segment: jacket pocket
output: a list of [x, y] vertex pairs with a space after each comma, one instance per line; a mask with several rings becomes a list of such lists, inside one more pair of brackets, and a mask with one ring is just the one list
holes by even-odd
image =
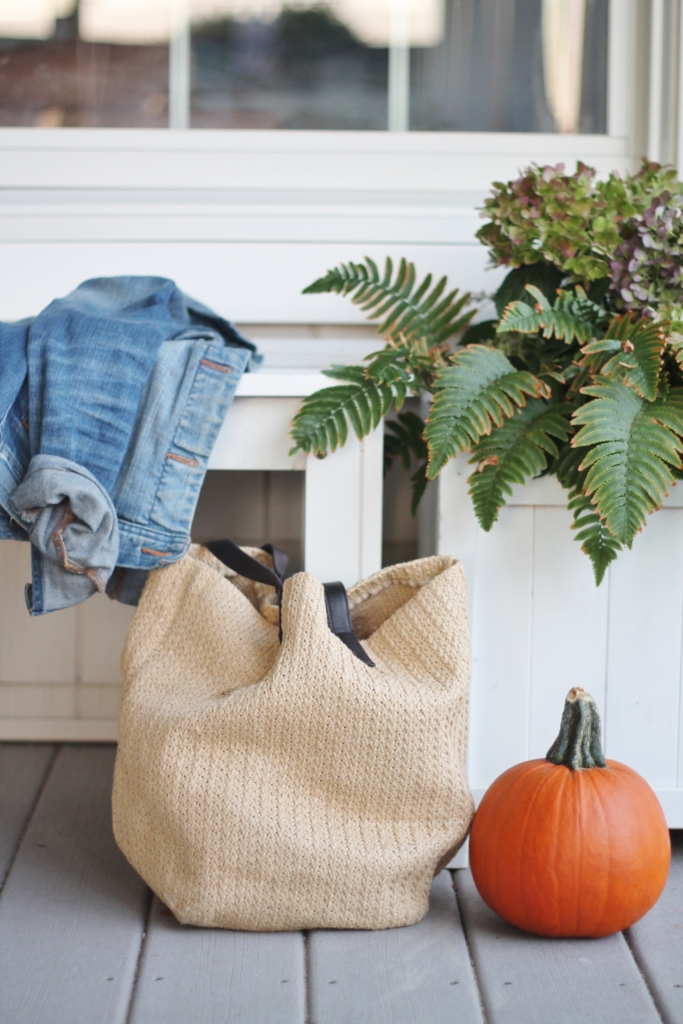
[[150, 514], [150, 521], [170, 531], [189, 533], [198, 497], [204, 478], [209, 457], [226, 414], [232, 402], [236, 388], [250, 355], [249, 350], [208, 343], [204, 348], [195, 365], [193, 378], [170, 444], [163, 454], [163, 464], [157, 490]]

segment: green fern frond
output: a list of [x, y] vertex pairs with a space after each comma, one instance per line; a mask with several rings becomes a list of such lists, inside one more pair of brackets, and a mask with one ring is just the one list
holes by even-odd
[[469, 480], [469, 488], [477, 518], [484, 529], [489, 531], [497, 519], [501, 507], [512, 492], [512, 484], [523, 484], [528, 479], [537, 476], [546, 469], [549, 455], [555, 458], [560, 454], [554, 439], [565, 442], [572, 432], [568, 419], [574, 407], [558, 404], [550, 405], [541, 398], [531, 400], [511, 418], [477, 443], [472, 450], [471, 462], [480, 464]]
[[380, 321], [376, 332], [394, 342], [422, 340], [430, 346], [440, 344], [466, 327], [477, 310], [461, 313], [470, 300], [469, 292], [459, 296], [458, 290], [454, 289], [444, 296], [448, 278], [443, 277], [432, 287], [432, 276], [428, 275], [416, 289], [416, 267], [402, 258], [394, 277], [392, 260], [387, 257], [384, 274], [381, 278], [375, 262], [366, 256], [365, 263], [342, 263], [304, 289], [304, 294], [331, 292], [347, 296], [366, 313], [369, 320]]
[[420, 502], [425, 492], [428, 483], [427, 470], [428, 463], [425, 460], [411, 476], [411, 501], [410, 510], [413, 517], [416, 515]]
[[396, 459], [400, 460], [404, 468], [408, 471], [415, 460], [422, 460], [418, 468], [411, 476], [411, 513], [414, 517], [427, 485], [426, 469], [427, 465], [427, 446], [424, 440], [424, 422], [421, 417], [411, 411], [398, 414], [397, 420], [386, 420], [386, 432], [384, 438], [384, 473], [388, 472]]
[[371, 377], [379, 382], [392, 384], [400, 381], [408, 387], [415, 381], [415, 374], [410, 364], [410, 347], [402, 344], [397, 346], [388, 346], [381, 350], [370, 354], [366, 358], [368, 365], [365, 371], [366, 375]]
[[576, 531], [575, 539], [581, 543], [581, 548], [591, 561], [596, 585], [600, 585], [610, 563], [615, 560], [623, 545], [612, 535], [587, 496], [580, 492], [572, 492], [567, 507], [573, 512], [572, 530]]
[[622, 544], [629, 544], [644, 523], [647, 515], [658, 508], [674, 480], [672, 467], [680, 468], [683, 448], [683, 388], [674, 389], [655, 402], [648, 402], [639, 396], [634, 389], [619, 381], [605, 381], [584, 388], [582, 392], [594, 398], [574, 414], [573, 425], [581, 427], [571, 443], [576, 448], [591, 446], [579, 468], [587, 471], [583, 491], [588, 495], [613, 536]]
[[663, 352], [666, 342], [666, 336], [662, 326], [644, 319], [633, 322], [632, 312], [622, 315], [618, 315], [613, 318], [604, 339], [590, 342], [583, 350], [585, 354], [613, 353], [601, 369], [601, 374], [611, 379], [620, 379], [629, 386], [634, 388], [639, 395], [651, 402], [657, 397]]
[[590, 558], [597, 586], [601, 583], [608, 566], [616, 557], [622, 546], [617, 539], [613, 536], [587, 496], [582, 491], [588, 470], [579, 469], [586, 456], [586, 448], [574, 448], [569, 444], [565, 444], [558, 456], [551, 464], [550, 471], [554, 473], [563, 487], [568, 491], [568, 507], [573, 513], [573, 520], [572, 528], [575, 532], [575, 538], [581, 545], [581, 549]]
[[573, 294], [569, 291], [563, 291], [564, 300], [578, 317], [596, 328], [603, 329], [607, 328], [612, 318], [611, 313], [602, 305], [588, 298], [583, 287], [577, 284], [574, 288]]
[[525, 289], [537, 300], [533, 307], [527, 303], [519, 300], [511, 302], [505, 309], [497, 328], [497, 333], [517, 332], [524, 334], [537, 334], [540, 330], [545, 338], [555, 337], [568, 344], [576, 340], [582, 345], [593, 333], [593, 324], [585, 316], [588, 300], [584, 298], [581, 306], [573, 294], [568, 292], [561, 292], [552, 307], [541, 290], [533, 285], [528, 284]]
[[410, 410], [399, 414], [396, 420], [389, 420], [385, 422], [386, 430], [384, 444], [384, 458], [385, 474], [389, 470], [396, 459], [400, 460], [405, 469], [409, 469], [414, 460], [427, 460], [427, 446], [423, 437], [425, 425], [421, 417]]
[[562, 447], [557, 458], [551, 462], [550, 472], [556, 475], [562, 487], [569, 491], [581, 490], [586, 473], [578, 469], [586, 455], [585, 449], [574, 448], [571, 442]]
[[435, 391], [425, 429], [425, 437], [429, 451], [428, 479], [434, 479], [451, 457], [477, 443], [483, 435], [489, 434], [493, 426], [501, 427], [505, 420], [513, 416], [517, 408], [526, 404], [526, 396], [539, 397], [546, 389], [542, 381], [529, 372], [516, 370], [500, 350], [480, 345], [472, 345], [455, 353], [449, 366], [438, 373], [434, 383]]
[[300, 451], [321, 456], [346, 444], [349, 422], [360, 440], [378, 426], [381, 419], [388, 411], [394, 399], [392, 388], [367, 377], [362, 366], [335, 366], [325, 372], [327, 376], [347, 383], [322, 389], [304, 398], [300, 410], [293, 419], [290, 430], [294, 445], [290, 450], [290, 456]]

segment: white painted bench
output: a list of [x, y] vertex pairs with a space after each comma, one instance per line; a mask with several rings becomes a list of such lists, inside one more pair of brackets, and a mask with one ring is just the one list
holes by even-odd
[[[289, 424], [303, 396], [332, 382], [318, 371], [278, 368], [245, 375], [240, 382], [236, 397], [220, 432], [209, 463], [210, 470], [280, 470], [305, 472], [304, 530], [304, 567], [323, 580], [341, 579], [347, 586], [381, 568], [383, 450], [381, 428], [359, 443], [354, 434], [334, 458], [290, 457]], [[26, 614], [22, 589], [30, 577], [29, 545], [19, 542], [0, 542], [0, 575], [2, 579], [3, 611], [0, 623], [0, 739], [87, 740], [115, 739], [118, 704], [118, 660], [133, 610], [97, 596], [80, 606], [33, 620]]]
[[288, 453], [291, 445], [288, 429], [302, 397], [334, 382], [321, 373], [302, 370], [283, 370], [274, 373], [265, 369], [243, 376], [209, 462], [209, 470], [305, 470], [304, 557], [305, 569], [323, 579], [341, 579], [347, 587], [381, 568], [383, 448], [381, 427], [360, 443], [352, 433], [345, 447], [329, 458], [319, 459], [298, 454], [292, 458]]

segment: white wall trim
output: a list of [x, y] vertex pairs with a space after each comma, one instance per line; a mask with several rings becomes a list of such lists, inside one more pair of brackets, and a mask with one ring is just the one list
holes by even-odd
[[608, 48], [607, 117], [607, 131], [610, 136], [623, 137], [629, 136], [631, 128], [631, 79], [632, 70], [630, 56], [632, 52], [633, 20], [632, 0], [610, 0], [609, 9]]
[[649, 159], [657, 161], [661, 160], [661, 144], [663, 111], [664, 69], [664, 27], [665, 23], [664, 8], [665, 0], [651, 0], [651, 24], [650, 47], [649, 79], [648, 131], [647, 154]]
[[117, 720], [37, 718], [0, 718], [0, 741], [30, 742], [112, 742], [117, 740]]
[[61, 150], [122, 149], [156, 151], [298, 152], [373, 153], [417, 153], [421, 152], [501, 155], [545, 151], [561, 154], [571, 152], [579, 156], [586, 149], [597, 154], [606, 155], [623, 152], [624, 139], [615, 135], [505, 132], [441, 132], [411, 131], [406, 133], [377, 131], [193, 129], [189, 131], [165, 129], [87, 128], [38, 128], [0, 127], [0, 149]]
[[340, 261], [407, 257], [415, 262], [419, 273], [445, 274], [462, 291], [494, 291], [503, 270], [487, 273], [488, 253], [474, 237], [481, 224], [478, 211], [493, 182], [515, 177], [530, 161], [574, 166], [578, 159], [593, 165], [601, 175], [631, 168], [627, 139], [609, 137], [473, 133], [220, 131], [159, 131], [9, 128], [0, 130], [0, 319], [30, 316], [89, 277], [148, 273], [173, 278], [183, 289], [238, 323], [361, 323], [364, 315], [346, 299], [327, 295], [303, 296], [302, 288]]

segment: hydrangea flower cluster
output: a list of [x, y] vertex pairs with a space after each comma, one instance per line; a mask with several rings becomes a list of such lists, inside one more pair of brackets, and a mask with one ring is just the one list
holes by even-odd
[[613, 172], [605, 181], [595, 181], [595, 170], [579, 163], [574, 174], [566, 175], [564, 165], [540, 167], [532, 164], [516, 181], [494, 184], [493, 193], [486, 201], [481, 215], [488, 221], [476, 235], [490, 250], [492, 264], [516, 267], [542, 262], [552, 264], [564, 274], [566, 284], [605, 281], [605, 305], [615, 311], [633, 310], [637, 315], [657, 320], [668, 319], [683, 326], [683, 188], [673, 169], [644, 161], [639, 173], [623, 177]]
[[633, 310], [652, 319], [681, 319], [683, 256], [681, 249], [683, 230], [683, 195], [665, 191], [653, 198], [645, 213], [633, 215], [623, 228], [622, 234], [631, 232], [630, 236], [617, 247], [610, 262], [611, 290], [614, 294], [614, 304], [616, 308]]

